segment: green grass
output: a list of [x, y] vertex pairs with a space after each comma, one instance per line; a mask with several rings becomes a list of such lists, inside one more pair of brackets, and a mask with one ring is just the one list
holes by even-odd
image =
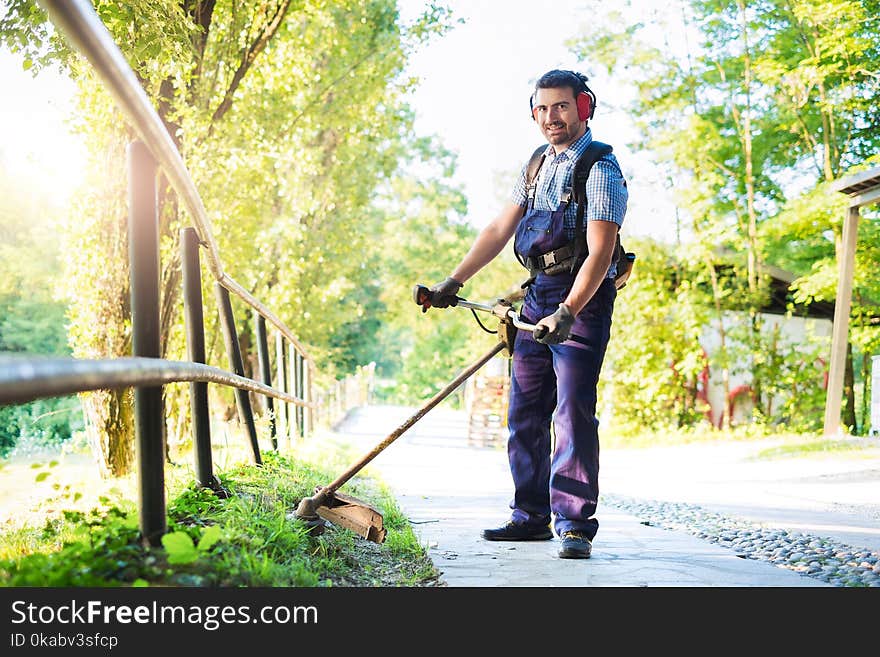
[[175, 476], [168, 477], [168, 531], [160, 548], [141, 545], [135, 504], [120, 498], [103, 497], [99, 506], [88, 511], [64, 511], [39, 526], [17, 527], [0, 536], [0, 586], [217, 586], [230, 587], [255, 586], [288, 587], [360, 586], [407, 587], [436, 585], [438, 573], [390, 494], [380, 482], [354, 478], [345, 489], [375, 506], [382, 512], [388, 535], [381, 545], [370, 543], [345, 529], [329, 525], [321, 535], [312, 535], [295, 513], [299, 500], [335, 478], [316, 465], [272, 452], [263, 454], [263, 466], [238, 465], [219, 475], [220, 483], [231, 494], [226, 499], [193, 484], [175, 482]]
[[687, 444], [708, 443], [724, 441], [752, 441], [772, 439], [775, 435], [764, 430], [748, 426], [723, 431], [707, 426], [700, 425], [692, 428], [675, 428], [646, 432], [637, 432], [619, 433], [612, 430], [603, 432], [600, 425], [600, 438], [603, 447], [614, 448], [634, 448], [663, 447]]
[[845, 458], [876, 458], [880, 449], [880, 441], [867, 439], [850, 438], [844, 439], [812, 439], [808, 438], [779, 445], [762, 450], [756, 454], [755, 459], [797, 458], [802, 457], [820, 457], [835, 456]]
[[850, 459], [880, 459], [880, 440], [873, 438], [846, 436], [839, 438], [830, 439], [817, 434], [797, 434], [778, 432], [754, 426], [743, 426], [724, 431], [703, 427], [691, 429], [674, 429], [653, 433], [618, 435], [610, 432], [601, 434], [600, 439], [604, 449], [640, 449], [656, 447], [670, 447], [689, 444], [706, 444], [732, 442], [765, 443], [769, 446], [758, 450], [752, 458], [756, 460], [789, 458], [836, 457]]

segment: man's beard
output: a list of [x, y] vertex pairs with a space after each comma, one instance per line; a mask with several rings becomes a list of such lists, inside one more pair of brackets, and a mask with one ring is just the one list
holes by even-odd
[[558, 129], [552, 133], [549, 126], [544, 129], [544, 135], [548, 142], [552, 145], [573, 141], [576, 131], [573, 127], [565, 124], [558, 124]]

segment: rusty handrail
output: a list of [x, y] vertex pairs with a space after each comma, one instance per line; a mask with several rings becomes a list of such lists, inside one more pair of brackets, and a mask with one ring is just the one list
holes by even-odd
[[140, 357], [105, 359], [88, 359], [22, 356], [0, 356], [0, 404], [22, 404], [41, 398], [62, 396], [77, 393], [105, 389], [150, 386], [179, 382], [205, 382], [221, 384], [262, 394], [304, 407], [315, 407], [314, 403], [220, 368], [192, 362]]

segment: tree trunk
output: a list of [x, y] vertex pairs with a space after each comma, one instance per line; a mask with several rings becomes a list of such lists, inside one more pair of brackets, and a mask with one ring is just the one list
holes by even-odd
[[858, 430], [855, 411], [855, 394], [852, 342], [848, 342], [844, 378], [844, 404], [842, 420], [844, 426], [849, 428], [851, 433], [856, 434]]
[[718, 428], [725, 430], [730, 430], [730, 415], [727, 402], [730, 398], [730, 385], [728, 359], [726, 340], [726, 330], [724, 326], [722, 303], [721, 305], [722, 293], [714, 264], [709, 257], [707, 264], [712, 286], [714, 303], [718, 318], [719, 344], [719, 353], [723, 364], [722, 369], [722, 384], [723, 394], [722, 413], [718, 423]]
[[[68, 310], [69, 327], [68, 332], [73, 357], [107, 359], [131, 356], [129, 273], [125, 162], [125, 146], [134, 137], [125, 127], [107, 138], [100, 157], [94, 157], [91, 178], [102, 182], [90, 185], [74, 211], [77, 220], [68, 236], [71, 241], [66, 247], [72, 255], [67, 264], [67, 278], [76, 295]], [[118, 477], [130, 473], [134, 460], [133, 396], [130, 389], [98, 391], [79, 395], [85, 419], [87, 439], [102, 477]]]
[[102, 478], [118, 477], [129, 473], [134, 463], [133, 434], [133, 395], [131, 389], [83, 393], [80, 397], [84, 412], [86, 437], [96, 464]]

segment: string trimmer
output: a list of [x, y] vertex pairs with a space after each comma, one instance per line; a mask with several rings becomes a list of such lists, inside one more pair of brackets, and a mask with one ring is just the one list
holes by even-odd
[[[350, 529], [365, 539], [378, 543], [383, 542], [386, 534], [381, 513], [369, 504], [336, 491], [428, 412], [459, 387], [464, 381], [501, 351], [506, 350], [508, 356], [512, 354], [517, 328], [535, 332], [535, 325], [520, 321], [519, 315], [508, 301], [500, 299], [493, 305], [471, 302], [457, 296], [453, 306], [490, 313], [499, 319], [498, 343], [475, 361], [420, 408], [408, 419], [327, 486], [317, 488], [314, 496], [302, 499], [296, 510], [296, 517], [306, 523], [314, 534], [323, 531], [325, 521]], [[413, 290], [413, 301], [423, 307], [430, 306], [432, 294], [426, 286], [416, 285]]]

